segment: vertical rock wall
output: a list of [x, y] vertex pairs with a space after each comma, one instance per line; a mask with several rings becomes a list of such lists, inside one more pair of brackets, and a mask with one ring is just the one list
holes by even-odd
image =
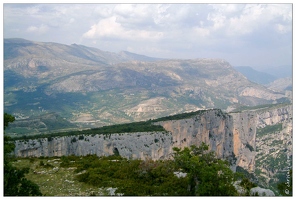
[[[173, 152], [173, 147], [183, 148], [193, 145], [199, 146], [203, 142], [209, 145], [209, 150], [214, 151], [219, 158], [228, 159], [233, 166], [239, 166], [250, 172], [254, 172], [255, 168], [256, 144], [256, 128], [268, 125], [288, 121], [285, 119], [292, 119], [292, 105], [270, 109], [265, 109], [226, 114], [217, 109], [208, 110], [200, 114], [187, 119], [163, 121], [155, 123], [164, 127], [167, 131], [161, 132], [121, 133], [123, 134], [71, 136], [51, 138], [50, 142], [47, 138], [43, 138], [26, 141], [16, 141], [15, 155], [20, 157], [37, 156], [49, 156], [80, 155], [95, 154], [99, 156], [106, 156], [118, 153], [122, 156], [127, 158], [142, 159], [152, 159], [154, 160], [170, 158]], [[293, 125], [287, 124], [288, 128]]]
[[191, 118], [178, 120], [165, 121], [157, 123], [157, 124], [161, 125], [168, 131], [172, 133], [173, 143], [173, 147], [184, 148], [193, 145], [199, 146], [203, 142], [209, 145], [209, 150], [214, 151], [219, 158], [227, 158], [232, 156], [233, 148], [233, 143], [232, 136], [233, 138], [232, 127], [233, 125], [231, 116], [221, 112], [220, 110], [208, 110], [202, 114], [195, 116]]
[[258, 117], [256, 113], [252, 112], [243, 112], [241, 113], [232, 113], [231, 115], [233, 118], [233, 142], [234, 146], [233, 151], [236, 158], [237, 158], [236, 165], [241, 167], [249, 171], [249, 172], [253, 172], [255, 168], [255, 164], [256, 146], [255, 142], [256, 136], [256, 126]]
[[169, 155], [169, 150], [172, 144], [171, 133], [165, 132], [143, 132], [139, 133], [124, 133], [120, 134], [76, 136], [70, 136], [51, 138], [53, 139], [43, 138], [26, 141], [16, 141], [15, 155], [21, 157], [28, 157], [32, 156], [35, 157], [46, 156], [50, 157], [52, 156], [75, 155], [82, 155], [95, 154], [99, 156], [108, 156], [117, 153], [126, 158], [137, 158], [145, 160], [147, 158], [156, 160], [159, 159], [163, 159]]

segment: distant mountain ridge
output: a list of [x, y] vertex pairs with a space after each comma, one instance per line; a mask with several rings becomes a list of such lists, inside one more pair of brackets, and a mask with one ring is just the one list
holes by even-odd
[[119, 52], [119, 55], [130, 60], [146, 61], [156, 61], [163, 60], [165, 59], [159, 58], [150, 57], [143, 55], [137, 54], [130, 52], [126, 51], [123, 51]]
[[276, 77], [277, 79], [290, 77], [291, 79], [293, 74], [293, 69], [292, 64], [290, 65], [284, 65], [276, 67], [266, 67], [260, 68], [260, 71], [264, 72]]
[[235, 70], [227, 61], [220, 59], [165, 59], [153, 58], [128, 52], [113, 53], [104, 51], [94, 48], [76, 44], [68, 45], [46, 42], [36, 42], [20, 39], [4, 39], [4, 110], [16, 116], [36, 116], [47, 113], [54, 112], [73, 123], [82, 127], [94, 127], [112, 124], [145, 120], [180, 113], [210, 108], [220, 108], [228, 111], [243, 105], [252, 106], [260, 104], [265, 104], [285, 102], [289, 100], [284, 93], [272, 91], [261, 85], [251, 82], [244, 76]]
[[276, 80], [277, 78], [274, 76], [267, 73], [258, 71], [248, 66], [235, 66], [234, 68], [248, 78], [249, 80], [259, 84], [267, 84], [272, 82]]
[[[98, 63], [107, 64], [111, 64], [128, 61], [134, 60], [143, 61], [152, 61], [161, 60], [161, 58], [155, 58], [133, 53], [126, 51], [121, 51], [120, 53], [116, 53], [105, 51], [100, 50], [96, 48], [76, 44], [66, 45], [57, 43], [49, 42], [35, 42], [19, 38], [13, 38], [9, 39], [4, 39], [4, 59], [8, 59], [10, 55], [13, 58], [17, 56], [25, 56], [30, 54], [34, 54], [37, 56], [45, 56], [40, 54], [46, 52], [47, 52], [46, 56], [60, 58], [63, 56], [67, 55], [66, 59], [75, 59], [72, 61], [80, 61], [76, 58], [80, 58], [84, 60], [91, 61]], [[35, 51], [31, 52], [19, 50], [23, 47], [28, 47], [31, 46], [35, 46]], [[51, 46], [61, 53], [55, 52], [54, 49], [50, 49]], [[20, 47], [20, 49], [16, 49], [15, 47]]]
[[285, 90], [292, 91], [293, 89], [293, 81], [291, 77], [286, 77], [288, 78], [284, 78], [278, 79], [266, 85], [268, 88], [274, 91], [287, 91]]

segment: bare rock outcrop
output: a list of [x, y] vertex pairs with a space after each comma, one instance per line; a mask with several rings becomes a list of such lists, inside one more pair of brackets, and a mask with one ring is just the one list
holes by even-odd
[[203, 110], [200, 114], [184, 119], [155, 122], [156, 125], [162, 125], [167, 131], [159, 132], [119, 133], [110, 134], [70, 136], [50, 138], [42, 138], [25, 141], [20, 140], [16, 141], [15, 155], [20, 157], [37, 156], [49, 156], [80, 155], [95, 154], [99, 156], [105, 156], [112, 155], [117, 153], [126, 158], [141, 159], [152, 159], [154, 160], [170, 158], [173, 152], [173, 147], [183, 148], [193, 145], [199, 146], [203, 142], [209, 145], [209, 150], [214, 151], [219, 158], [227, 159], [231, 163], [233, 171], [237, 165], [250, 172], [255, 172], [256, 142], [256, 130], [270, 124], [283, 123], [287, 130], [292, 130], [291, 124], [283, 122], [291, 121], [292, 115], [292, 105], [287, 105], [264, 109], [251, 110], [235, 113], [227, 114], [218, 109]]
[[255, 160], [256, 150], [255, 152], [256, 146], [255, 142], [256, 134], [256, 125], [258, 117], [255, 112], [244, 112], [240, 113], [230, 113], [233, 118], [233, 142], [234, 146], [233, 150], [234, 154], [237, 159], [237, 161], [236, 165], [241, 167], [251, 172], [253, 172], [255, 167]]
[[272, 190], [268, 189], [261, 188], [259, 187], [254, 187], [256, 188], [251, 188], [251, 196], [256, 196], [254, 195], [263, 196], [275, 196], [274, 192]]
[[52, 156], [75, 155], [82, 155], [95, 154], [99, 156], [109, 156], [118, 153], [122, 156], [127, 158], [150, 159], [162, 159], [168, 156], [170, 151], [169, 150], [172, 144], [171, 133], [163, 132], [142, 132], [140, 133], [128, 133], [118, 134], [100, 135], [70, 136], [50, 138], [43, 138], [26, 141], [16, 141], [15, 155], [21, 157], [34, 157], [47, 156], [52, 157]]

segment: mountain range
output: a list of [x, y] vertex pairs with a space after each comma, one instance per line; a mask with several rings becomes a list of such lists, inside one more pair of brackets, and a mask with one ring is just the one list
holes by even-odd
[[12, 39], [4, 39], [4, 111], [13, 114], [18, 119], [27, 119], [53, 112], [77, 126], [84, 127], [95, 127], [113, 124], [145, 120], [180, 113], [210, 108], [218, 108], [229, 111], [244, 106], [253, 106], [263, 104], [290, 102], [284, 91], [274, 91], [262, 85], [253, 82], [236, 70], [226, 60], [209, 58], [191, 59], [167, 59], [155, 58], [124, 51], [117, 53], [107, 52], [94, 48], [76, 44], [68, 45], [55, 43], [37, 42], [14, 38]]
[[259, 84], [268, 84], [276, 80], [277, 78], [274, 76], [267, 73], [258, 71], [252, 68], [253, 67], [245, 66], [235, 66], [234, 68], [238, 71], [240, 72], [248, 78], [249, 80]]

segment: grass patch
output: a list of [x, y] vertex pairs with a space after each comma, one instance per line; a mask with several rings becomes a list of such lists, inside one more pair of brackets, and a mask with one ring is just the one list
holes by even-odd
[[[27, 167], [30, 168], [30, 172], [26, 176], [27, 179], [32, 181], [38, 185], [43, 195], [48, 196], [93, 196], [108, 195], [108, 191], [106, 189], [94, 186], [84, 183], [75, 180], [75, 172], [76, 167], [60, 167], [61, 159], [59, 158], [20, 158], [12, 164], [19, 168], [23, 168]], [[44, 166], [40, 165], [41, 162], [44, 163]], [[46, 167], [50, 165], [53, 167]]]
[[268, 134], [281, 131], [282, 129], [282, 123], [277, 123], [279, 124], [272, 125], [268, 125], [263, 128], [257, 128], [257, 131], [256, 136], [261, 137], [267, 134]]
[[86, 156], [63, 156], [59, 158], [21, 158], [16, 160], [13, 165], [19, 168], [30, 167], [30, 172], [25, 177], [39, 185], [42, 195], [49, 196], [109, 196], [108, 188], [117, 188], [116, 195], [124, 194], [129, 196], [138, 195], [142, 196], [153, 195], [164, 195], [167, 193], [177, 195], [187, 191], [186, 178], [178, 178], [173, 174], [174, 168], [171, 161], [154, 161], [128, 160], [119, 156], [99, 157], [95, 155], [90, 155]]

